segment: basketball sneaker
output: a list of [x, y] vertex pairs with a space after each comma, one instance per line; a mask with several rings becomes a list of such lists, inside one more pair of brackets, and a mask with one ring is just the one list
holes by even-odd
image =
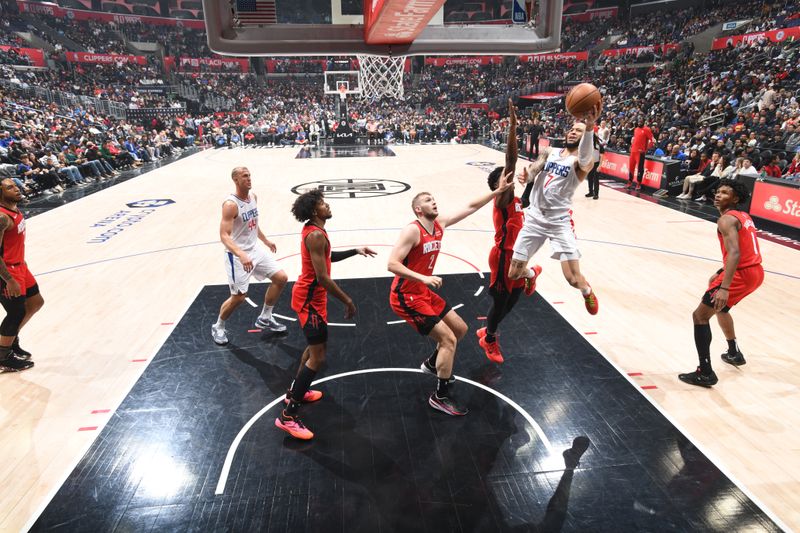
[[436, 377], [437, 375], [437, 371], [435, 367], [431, 365], [428, 358], [426, 358], [422, 363], [419, 368], [425, 373], [432, 375]]
[[11, 346], [14, 356], [21, 360], [28, 361], [32, 356], [31, 352], [21, 348], [19, 342], [19, 337], [15, 337], [15, 338]]
[[477, 337], [480, 339], [484, 338], [486, 336], [486, 332], [487, 328], [485, 327], [479, 328], [476, 332]]
[[733, 354], [726, 352], [721, 355], [721, 359], [725, 362], [734, 366], [741, 366], [746, 364], [746, 360], [741, 352], [737, 350], [737, 352]]
[[504, 360], [497, 341], [492, 342], [488, 342], [485, 337], [479, 338], [479, 344], [484, 350], [486, 357], [491, 361], [495, 363], [502, 364]]
[[278, 322], [271, 316], [266, 318], [259, 316], [255, 323], [256, 328], [265, 329], [275, 332], [283, 332], [287, 329], [286, 325], [282, 324]]
[[[323, 394], [321, 391], [313, 390], [309, 390], [303, 395], [302, 403], [312, 403], [318, 401], [322, 398]], [[286, 396], [284, 401], [287, 405], [290, 402], [289, 394], [288, 392]]]
[[213, 339], [216, 344], [222, 346], [228, 344], [228, 339], [224, 327], [218, 328], [216, 324], [213, 324], [211, 330]]
[[10, 354], [6, 359], [0, 359], [0, 373], [7, 372], [17, 372], [29, 369], [34, 366], [34, 362], [20, 359]]
[[592, 289], [592, 291], [588, 295], [584, 296], [585, 306], [586, 310], [592, 315], [596, 315], [599, 310], [599, 303]]
[[525, 278], [525, 283], [524, 292], [527, 296], [531, 296], [535, 292], [536, 288], [536, 281], [541, 273], [543, 268], [539, 265], [534, 265], [532, 269], [533, 269], [535, 276], [532, 278]]
[[439, 398], [434, 391], [429, 398], [429, 405], [433, 408], [451, 416], [464, 416], [469, 412], [467, 408], [459, 406], [452, 398], [446, 396]]
[[275, 418], [275, 426], [288, 433], [293, 437], [302, 440], [308, 440], [312, 439], [314, 435], [303, 423], [297, 415], [288, 415], [284, 410], [279, 417]]
[[689, 384], [709, 388], [718, 383], [718, 379], [716, 375], [713, 371], [707, 375], [702, 373], [699, 367], [698, 367], [695, 372], [682, 374], [679, 374], [678, 378], [682, 381]]
[[637, 182], [635, 186], [635, 190], [638, 191], [639, 191], [643, 188], [642, 187], [641, 183]]

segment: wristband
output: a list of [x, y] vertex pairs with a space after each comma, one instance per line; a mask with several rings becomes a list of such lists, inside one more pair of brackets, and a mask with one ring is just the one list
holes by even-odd
[[729, 288], [723, 287], [719, 287], [719, 290], [724, 290], [729, 291]]

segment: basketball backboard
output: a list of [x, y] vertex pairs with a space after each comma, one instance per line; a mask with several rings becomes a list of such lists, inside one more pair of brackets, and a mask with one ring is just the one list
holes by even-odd
[[[219, 54], [246, 56], [320, 56], [364, 54], [380, 56], [480, 54], [513, 55], [552, 51], [559, 47], [563, 0], [406, 0], [400, 3], [393, 0], [203, 0], [209, 47]], [[380, 44], [367, 44], [376, 40], [373, 34], [365, 35], [365, 8], [372, 19], [393, 2], [402, 11], [379, 37]], [[403, 38], [403, 24], [426, 9], [430, 9], [412, 42]]]

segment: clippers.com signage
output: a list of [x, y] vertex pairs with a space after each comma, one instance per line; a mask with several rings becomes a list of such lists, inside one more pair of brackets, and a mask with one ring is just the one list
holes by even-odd
[[666, 53], [672, 50], [678, 49], [680, 45], [676, 43], [672, 43], [668, 44], [621, 48], [604, 50], [601, 55], [608, 57], [615, 57], [629, 55], [640, 55], [646, 53]]
[[764, 32], [753, 33], [720, 38], [714, 40], [712, 44], [712, 50], [718, 50], [727, 48], [729, 46], [737, 46], [742, 43], [747, 44], [757, 43], [766, 40], [768, 40], [774, 43], [779, 43], [788, 40], [792, 40], [800, 38], [800, 27], [790, 27]]
[[438, 67], [443, 67], [453, 65], [478, 65], [501, 64], [503, 61], [503, 56], [471, 56], [467, 57], [426, 57], [424, 61], [426, 65], [432, 65]]
[[68, 62], [81, 63], [116, 64], [119, 63], [133, 63], [141, 65], [146, 65], [146, 59], [144, 56], [128, 55], [106, 54], [100, 54], [84, 52], [66, 52], [66, 59]]
[[757, 217], [797, 228], [800, 228], [800, 189], [772, 184], [756, 180], [754, 187], [750, 209], [750, 214]]
[[[629, 158], [628, 154], [624, 154], [606, 151], [602, 156], [598, 171], [603, 174], [627, 181], [629, 178]], [[664, 165], [662, 162], [648, 159], [645, 160], [644, 176], [641, 182], [644, 186], [656, 189], [661, 188]]]
[[519, 56], [519, 61], [529, 63], [559, 61], [567, 61], [571, 60], [578, 61], [587, 61], [589, 55], [588, 51], [583, 51], [581, 52], [555, 53], [533, 54]]

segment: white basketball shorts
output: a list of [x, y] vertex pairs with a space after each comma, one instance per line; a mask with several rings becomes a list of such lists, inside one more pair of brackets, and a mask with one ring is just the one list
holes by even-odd
[[247, 293], [251, 277], [260, 282], [271, 277], [281, 270], [279, 263], [272, 252], [259, 242], [255, 248], [247, 253], [253, 263], [253, 268], [250, 272], [246, 272], [239, 258], [227, 250], [224, 254], [224, 262], [231, 294], [243, 294]]
[[525, 210], [523, 227], [518, 235], [513, 248], [513, 259], [527, 262], [541, 247], [549, 238], [552, 253], [550, 257], [561, 261], [578, 260], [581, 256], [577, 243], [570, 211], [561, 211], [547, 214], [531, 206]]

